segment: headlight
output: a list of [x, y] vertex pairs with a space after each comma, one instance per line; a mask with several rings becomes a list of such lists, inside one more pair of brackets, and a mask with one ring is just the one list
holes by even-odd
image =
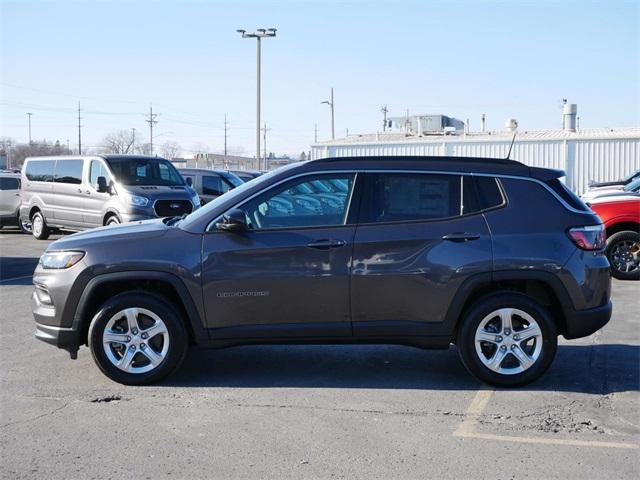
[[149, 201], [149, 199], [145, 197], [134, 195], [129, 194], [125, 194], [126, 199], [130, 205], [143, 207], [147, 205]]
[[44, 254], [40, 259], [40, 265], [45, 269], [66, 269], [71, 267], [79, 262], [84, 257], [85, 253], [76, 251], [62, 251], [58, 252], [49, 252]]

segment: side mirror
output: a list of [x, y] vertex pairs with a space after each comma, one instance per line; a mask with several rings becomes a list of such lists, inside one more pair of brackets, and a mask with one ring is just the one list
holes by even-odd
[[187, 185], [191, 187], [193, 186], [193, 181], [191, 177], [186, 177], [185, 182], [186, 180]]
[[108, 191], [108, 187], [107, 182], [105, 177], [101, 176], [100, 175], [97, 179], [97, 181], [96, 190], [100, 193], [107, 193]]
[[223, 231], [232, 232], [245, 231], [248, 227], [246, 221], [246, 217], [245, 212], [239, 209], [232, 209], [223, 215], [221, 222], [216, 223], [216, 228]]

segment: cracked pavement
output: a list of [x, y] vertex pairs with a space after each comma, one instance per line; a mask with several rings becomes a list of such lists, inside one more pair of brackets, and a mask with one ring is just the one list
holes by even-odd
[[637, 478], [640, 474], [640, 449], [544, 444], [545, 439], [593, 441], [640, 445], [640, 282], [613, 282], [614, 318], [602, 332], [580, 341], [561, 342], [555, 362], [542, 380], [519, 390], [496, 390], [476, 421], [476, 432], [543, 440], [534, 444], [454, 436], [478, 390], [484, 388], [464, 370], [453, 348], [448, 351], [428, 351], [396, 346], [253, 346], [216, 350], [192, 350], [180, 372], [163, 384], [150, 387], [127, 387], [111, 382], [97, 370], [86, 347], [73, 362], [66, 353], [34, 339], [30, 302], [30, 273], [47, 243], [5, 231], [0, 231], [1, 274], [0, 295], [2, 330], [0, 338], [0, 477], [9, 479], [164, 478], [565, 478]]

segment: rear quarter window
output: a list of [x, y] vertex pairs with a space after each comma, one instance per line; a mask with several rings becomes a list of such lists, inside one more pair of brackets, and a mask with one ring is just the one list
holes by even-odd
[[55, 166], [56, 160], [31, 160], [27, 162], [25, 169], [25, 174], [28, 180], [32, 181], [47, 182], [53, 182]]
[[570, 206], [574, 209], [587, 212], [590, 211], [589, 209], [580, 198], [579, 198], [562, 182], [556, 178], [545, 182], [556, 194]]

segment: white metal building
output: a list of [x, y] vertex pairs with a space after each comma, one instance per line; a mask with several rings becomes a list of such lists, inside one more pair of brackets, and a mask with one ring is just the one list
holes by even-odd
[[[590, 180], [599, 181], [614, 180], [640, 168], [640, 128], [600, 128], [598, 129], [518, 131], [510, 158], [529, 165], [562, 169], [567, 173], [566, 184], [579, 194], [585, 191]], [[455, 135], [408, 135], [404, 133], [381, 133], [349, 136], [345, 138], [311, 145], [311, 158], [385, 155], [398, 156], [464, 156], [506, 158], [514, 133], [506, 131], [502, 132], [470, 133]]]

